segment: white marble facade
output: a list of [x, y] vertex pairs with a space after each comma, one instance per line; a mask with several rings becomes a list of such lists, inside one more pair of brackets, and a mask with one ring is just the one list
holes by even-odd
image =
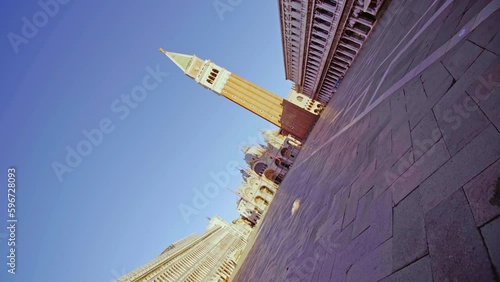
[[341, 80], [361, 48], [366, 38], [376, 22], [378, 12], [383, 4], [383, 0], [293, 0], [279, 0], [280, 17], [286, 78], [294, 82], [296, 86], [296, 91], [305, 95], [325, 105], [335, 92]]

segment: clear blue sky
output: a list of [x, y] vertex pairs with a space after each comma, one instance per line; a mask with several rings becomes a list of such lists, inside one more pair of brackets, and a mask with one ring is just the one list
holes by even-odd
[[[201, 189], [212, 181], [209, 174], [226, 170], [226, 165], [234, 160], [242, 163], [242, 153], [237, 150], [238, 145], [272, 125], [195, 84], [159, 51], [159, 47], [208, 59], [282, 96], [286, 96], [292, 83], [285, 81], [280, 34], [277, 1], [243, 1], [220, 18], [211, 1], [68, 1], [45, 20], [36, 1], [7, 1], [0, 10], [2, 95], [0, 105], [0, 176], [3, 180], [0, 189], [0, 281], [110, 281], [152, 259], [171, 243], [194, 232], [202, 232], [207, 224], [206, 216], [220, 215], [228, 221], [237, 218], [235, 195], [223, 190], [186, 223], [179, 210], [180, 203], [192, 205], [193, 189]], [[17, 169], [17, 258], [16, 275], [7, 274], [7, 170], [10, 166]], [[63, 174], [63, 182], [59, 181], [51, 165], [54, 161], [66, 165], [67, 146], [74, 148], [83, 140], [87, 140], [82, 131], [95, 129], [106, 118], [114, 130], [103, 137], [70, 173]], [[112, 102], [141, 84], [147, 73], [146, 66], [169, 73], [125, 118], [111, 109]], [[32, 22], [34, 14], [40, 27], [36, 33], [28, 28], [23, 29], [23, 16]], [[9, 39], [9, 32], [23, 37], [23, 32], [32, 38], [18, 39], [17, 55]], [[228, 186], [234, 190], [241, 181], [241, 175], [233, 175]]]

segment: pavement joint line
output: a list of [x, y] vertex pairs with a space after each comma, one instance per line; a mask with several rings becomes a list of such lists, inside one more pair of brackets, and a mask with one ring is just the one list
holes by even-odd
[[366, 88], [365, 88], [364, 92], [363, 90], [362, 98], [360, 102], [359, 104], [358, 102], [358, 106], [351, 119], [352, 122], [356, 116], [356, 115], [361, 107], [362, 104], [365, 99], [366, 95], [367, 97], [368, 91], [370, 89]]
[[[416, 66], [402, 78], [391, 86], [389, 89], [371, 104], [359, 115], [352, 121], [330, 138], [317, 149], [314, 151], [307, 157], [292, 168], [296, 169], [304, 163], [311, 157], [321, 150], [327, 145], [337, 138], [368, 114], [384, 100], [393, 94], [412, 79], [421, 73], [439, 59], [460, 42], [480, 24], [500, 8], [500, 0], [493, 0], [485, 7], [459, 31], [435, 51], [421, 62], [420, 64]], [[448, 5], [443, 5], [440, 9], [446, 7], [455, 0], [449, 0], [444, 4], [448, 3]], [[470, 28], [466, 29], [468, 25], [472, 25]], [[439, 12], [438, 10], [433, 17]], [[461, 37], [463, 39], [456, 40]], [[425, 26], [421, 28], [428, 28]]]
[[[364, 85], [359, 88], [363, 88], [369, 81], [369, 84], [365, 88], [369, 88], [373, 82], [373, 78], [375, 74], [382, 65], [383, 65], [402, 43], [406, 38], [420, 22], [427, 14], [430, 10], [438, 1], [439, 0], [435, 0], [429, 7], [422, 15], [418, 20], [410, 29], [406, 34], [399, 42], [395, 47], [386, 57], [379, 65], [379, 66], [367, 80], [366, 80]], [[371, 104], [373, 100], [373, 95], [369, 102], [369, 104]], [[447, 0], [452, 2], [455, 0]], [[375, 57], [370, 57], [373, 58]]]
[[[345, 113], [347, 114], [356, 104], [359, 99], [364, 100], [364, 98], [368, 91], [367, 90], [366, 88], [363, 92], [363, 94], [358, 96], [359, 97], [355, 98], [354, 102], [351, 103], [353, 104], [348, 105], [348, 106]], [[356, 112], [357, 114], [357, 110], [359, 109], [360, 104], [359, 104], [357, 109]], [[354, 114], [353, 118], [353, 120], [355, 116]]]
[[[420, 22], [424, 18], [428, 15], [427, 14], [431, 9], [439, 0], [435, 0], [410, 29], [394, 48], [379, 65], [377, 69], [374, 70], [372, 74], [369, 78], [365, 80], [365, 82], [362, 86], [358, 87], [366, 90], [370, 88], [373, 83], [373, 78], [375, 74], [378, 70], [389, 58], [404, 41], [406, 38]], [[428, 21], [432, 21], [440, 15], [435, 16], [438, 13], [443, 13], [438, 10], [434, 14]], [[447, 6], [456, 0], [448, 0], [443, 6]], [[369, 63], [377, 56], [369, 56], [368, 63]], [[368, 103], [368, 105], [372, 104], [374, 96], [373, 94]], [[421, 35], [422, 28], [428, 28], [424, 25], [416, 35]], [[348, 104], [354, 98], [350, 97]], [[355, 114], [351, 120], [351, 122], [355, 119]], [[404, 52], [408, 47], [408, 43], [405, 47]], [[394, 61], [393, 60], [388, 68], [391, 66]], [[382, 47], [378, 47], [377, 52]], [[374, 94], [378, 91], [378, 87], [374, 93]], [[358, 99], [352, 103], [355, 104]], [[375, 39], [379, 41], [379, 38]], [[352, 107], [350, 105], [349, 109]]]
[[[384, 73], [384, 74], [380, 80], [378, 85], [376, 89], [373, 94], [376, 94], [380, 88], [386, 77], [388, 72], [391, 68], [395, 61], [408, 49], [410, 45], [414, 43], [417, 38], [434, 22], [434, 20], [438, 18], [454, 0], [448, 0], [440, 7], [424, 25], [412, 38], [400, 52], [396, 56], [391, 62]], [[434, 5], [438, 1], [434, 1], [433, 3], [426, 11], [422, 16], [413, 26], [407, 34], [398, 44], [384, 61], [380, 64], [379, 68], [383, 65], [396, 49], [410, 33], [413, 29], [413, 28], [417, 26], [427, 13]], [[370, 100], [368, 104], [369, 105], [371, 104], [375, 95], [373, 95]], [[373, 83], [373, 80], [369, 79], [371, 82], [369, 86]], [[372, 77], [375, 75], [373, 73]]]
[[[377, 37], [373, 43], [373, 48], [369, 49], [366, 56], [367, 56], [367, 60], [366, 64], [370, 64], [377, 56], [375, 55], [382, 49], [381, 44], [375, 44], [379, 41], [385, 39], [385, 35], [384, 37]], [[407, 9], [407, 6], [411, 4], [411, 1], [408, 2], [400, 5], [398, 9], [394, 14], [399, 15], [402, 10]], [[396, 17], [391, 18], [391, 19], [387, 25], [389, 25], [394, 21], [396, 21]], [[427, 10], [417, 22], [420, 21], [422, 17], [424, 17], [427, 12]], [[408, 31], [407, 35], [412, 29], [413, 29], [415, 25]], [[430, 6], [432, 7], [437, 1], [434, 1], [432, 5]], [[402, 40], [406, 37], [405, 35]]]

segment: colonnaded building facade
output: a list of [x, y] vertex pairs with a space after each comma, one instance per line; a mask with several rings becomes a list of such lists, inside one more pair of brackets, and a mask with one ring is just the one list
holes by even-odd
[[183, 281], [193, 282], [204, 281], [227, 281], [235, 267], [239, 257], [246, 244], [246, 240], [251, 228], [243, 220], [236, 220], [231, 224], [227, 223], [219, 217], [215, 216], [210, 221], [208, 226], [203, 234], [193, 234], [182, 239], [172, 244], [167, 248], [157, 257], [151, 261], [115, 281], [120, 282], [130, 282], [149, 281], [160, 282]]
[[338, 84], [349, 68], [375, 24], [382, 11], [384, 0], [279, 0], [281, 30], [286, 79], [295, 83], [295, 90], [322, 104], [326, 105], [335, 92]]

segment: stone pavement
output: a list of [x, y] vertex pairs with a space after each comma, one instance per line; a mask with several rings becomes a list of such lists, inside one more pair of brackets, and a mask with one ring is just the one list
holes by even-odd
[[[235, 281], [499, 281], [500, 267], [500, 1], [392, 0], [313, 130], [296, 162], [281, 186], [261, 225], [258, 237], [235, 276]], [[291, 213], [292, 204], [298, 198], [301, 205], [295, 213]]]

